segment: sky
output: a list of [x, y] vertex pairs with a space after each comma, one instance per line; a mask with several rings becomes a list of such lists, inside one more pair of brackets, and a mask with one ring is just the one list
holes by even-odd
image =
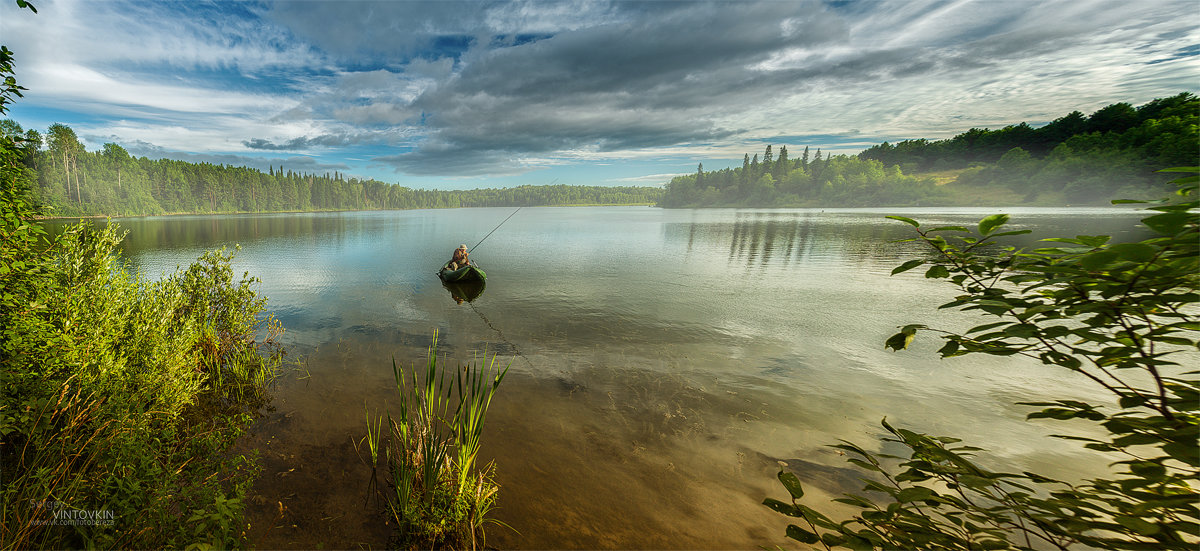
[[849, 155], [883, 141], [949, 137], [973, 127], [996, 128], [1025, 121], [1037, 127], [1076, 109], [1088, 114], [1106, 105], [1200, 91], [1200, 6], [1193, 0], [1086, 1], [948, 0], [507, 2], [325, 1], [203, 1], [33, 0], [37, 15], [4, 0], [0, 4], [0, 41], [15, 53], [18, 82], [28, 89], [8, 114], [24, 127], [43, 131], [54, 122], [72, 127], [90, 151], [112, 141], [138, 156], [321, 173], [335, 172], [418, 188], [461, 189], [556, 183], [578, 185], [661, 185], [677, 174], [741, 165], [742, 156], [786, 145], [794, 158], [805, 147]]

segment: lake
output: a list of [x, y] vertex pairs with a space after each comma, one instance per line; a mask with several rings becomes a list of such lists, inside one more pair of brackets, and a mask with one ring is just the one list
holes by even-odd
[[467, 302], [442, 285], [434, 273], [461, 242], [472, 246], [512, 212], [512, 208], [144, 218], [118, 220], [130, 233], [122, 247], [133, 268], [152, 278], [188, 264], [207, 249], [241, 244], [234, 267], [258, 277], [269, 308], [283, 323], [290, 359], [300, 362], [276, 383], [272, 405], [239, 449], [259, 451], [264, 467], [249, 506], [251, 544], [260, 548], [347, 548], [387, 546], [390, 529], [367, 490], [371, 472], [351, 445], [365, 435], [364, 410], [379, 413], [396, 401], [391, 360], [407, 366], [421, 362], [436, 333], [439, 353], [453, 363], [494, 355], [512, 366], [492, 405], [484, 435], [483, 460], [495, 462], [500, 498], [496, 517], [514, 528], [491, 527], [487, 544], [502, 548], [730, 549], [784, 544], [787, 519], [761, 506], [763, 498], [787, 496], [774, 476], [784, 460], [809, 489], [806, 503], [828, 511], [827, 498], [862, 487], [857, 474], [830, 445], [844, 439], [880, 451], [881, 421], [923, 432], [957, 436], [988, 450], [983, 459], [996, 469], [1031, 470], [1072, 480], [1103, 471], [1105, 461], [1071, 443], [1045, 438], [1064, 429], [1060, 422], [1027, 423], [1021, 401], [1070, 397], [1108, 401], [1083, 377], [1018, 358], [968, 357], [939, 361], [940, 338], [923, 333], [908, 352], [885, 352], [883, 343], [901, 324], [918, 323], [961, 330], [981, 322], [977, 314], [936, 310], [955, 293], [947, 282], [923, 279], [923, 269], [891, 277], [891, 268], [923, 252], [917, 244], [892, 242], [911, 235], [909, 226], [883, 218], [896, 213], [930, 224], [971, 224], [999, 210], [1013, 215], [1012, 229], [1033, 229], [1037, 237], [1111, 233], [1123, 240], [1138, 239], [1136, 211], [1112, 209], [746, 209], [668, 210], [646, 207], [523, 208], [470, 255], [490, 276], [481, 295]]

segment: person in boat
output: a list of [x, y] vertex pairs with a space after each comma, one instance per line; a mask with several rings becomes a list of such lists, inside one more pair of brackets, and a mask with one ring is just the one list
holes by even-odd
[[465, 244], [461, 244], [459, 248], [454, 251], [452, 258], [448, 266], [449, 270], [455, 270], [467, 266], [470, 262], [468, 257], [469, 253]]

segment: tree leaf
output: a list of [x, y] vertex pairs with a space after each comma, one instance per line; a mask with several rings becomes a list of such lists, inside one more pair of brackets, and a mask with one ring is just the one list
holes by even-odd
[[992, 234], [992, 237], [997, 237], [1018, 235], [1022, 235], [1032, 233], [1032, 230], [1024, 229], [1026, 230], [1017, 230], [1001, 232]]
[[1146, 536], [1157, 534], [1161, 529], [1158, 525], [1136, 517], [1119, 515], [1113, 518], [1120, 525], [1130, 529], [1139, 534]]
[[897, 501], [902, 502], [925, 501], [935, 496], [935, 492], [929, 488], [919, 487], [912, 487], [901, 490], [896, 497]]
[[816, 534], [808, 531], [795, 525], [788, 525], [786, 529], [786, 536], [802, 543], [811, 544], [816, 543], [821, 540]]
[[1009, 215], [1005, 214], [996, 214], [984, 218], [979, 222], [978, 227], [979, 233], [984, 236], [988, 235], [997, 228], [1005, 224], [1009, 219]]
[[1174, 235], [1180, 232], [1187, 223], [1190, 216], [1187, 212], [1169, 212], [1156, 215], [1143, 219], [1141, 222], [1151, 229], [1161, 234], [1168, 235]]
[[924, 263], [926, 260], [918, 259], [914, 259], [905, 262], [892, 270], [891, 275], [894, 275], [911, 269]]
[[1102, 250], [1085, 255], [1081, 257], [1079, 263], [1082, 268], [1089, 271], [1099, 271], [1113, 264], [1118, 258], [1118, 254], [1110, 250]]
[[896, 351], [902, 350], [907, 348], [915, 337], [915, 333], [905, 333], [898, 333], [887, 339], [885, 343], [885, 349], [889, 348]]
[[1152, 259], [1158, 252], [1157, 248], [1144, 243], [1124, 243], [1111, 246], [1107, 249], [1111, 253], [1115, 253], [1119, 258], [1136, 262], [1146, 262]]
[[919, 228], [919, 223], [912, 219], [906, 217], [890, 215], [884, 218], [900, 221], [915, 227]]
[[804, 491], [798, 478], [794, 473], [783, 471], [781, 470], [778, 474], [778, 478], [784, 486], [789, 492], [793, 499], [798, 499], [804, 496]]
[[801, 513], [791, 504], [782, 502], [772, 498], [767, 498], [761, 503], [764, 505], [779, 513], [794, 517], [802, 517]]

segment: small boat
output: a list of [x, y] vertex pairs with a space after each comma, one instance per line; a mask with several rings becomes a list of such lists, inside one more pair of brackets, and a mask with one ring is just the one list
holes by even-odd
[[447, 262], [437, 274], [442, 281], [452, 283], [459, 282], [482, 281], [486, 279], [486, 273], [476, 265], [470, 265], [454, 270], [449, 269], [449, 262]]
[[483, 292], [486, 286], [486, 280], [476, 280], [478, 281], [460, 282], [443, 282], [442, 286], [448, 290], [455, 301], [460, 304], [463, 302], [471, 302], [478, 298]]

